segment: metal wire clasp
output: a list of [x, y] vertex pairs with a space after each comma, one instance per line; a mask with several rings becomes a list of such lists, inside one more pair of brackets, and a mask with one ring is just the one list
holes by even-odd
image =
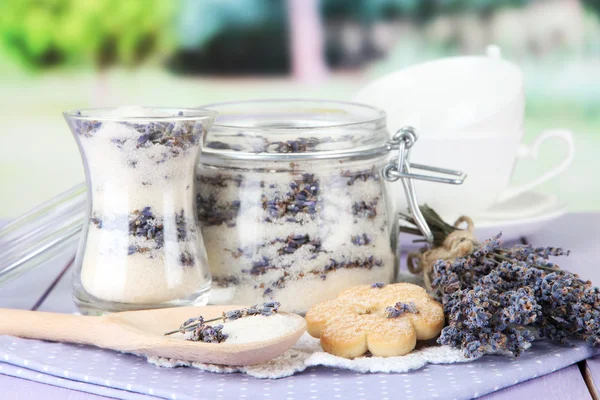
[[[401, 179], [408, 202], [410, 210], [413, 215], [418, 226], [426, 240], [431, 244], [433, 243], [433, 235], [420, 210], [414, 185], [412, 179], [424, 180], [441, 183], [458, 185], [462, 184], [467, 175], [464, 172], [419, 164], [410, 164], [410, 152], [418, 137], [413, 127], [407, 126], [399, 129], [387, 144], [389, 151], [398, 150], [398, 155], [395, 162], [391, 161], [383, 168], [383, 178], [391, 183]], [[431, 175], [415, 174], [411, 172], [413, 168], [416, 169], [434, 172], [440, 174], [454, 176], [452, 177], [444, 177]]]

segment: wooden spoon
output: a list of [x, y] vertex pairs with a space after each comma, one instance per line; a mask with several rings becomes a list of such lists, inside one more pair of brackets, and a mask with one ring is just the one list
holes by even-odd
[[150, 356], [155, 356], [206, 363], [243, 366], [262, 363], [280, 355], [295, 344], [306, 329], [306, 322], [300, 315], [281, 312], [277, 313], [288, 317], [296, 323], [296, 329], [289, 333], [272, 339], [247, 343], [208, 343], [187, 341], [180, 337], [164, 336], [165, 332], [175, 329], [188, 319], [202, 315], [206, 320], [220, 316], [222, 312], [242, 308], [246, 306], [205, 306], [203, 307], [184, 307], [122, 312], [97, 317], [7, 309], [0, 309], [0, 334], [10, 335], [25, 338], [92, 345], [104, 348]]

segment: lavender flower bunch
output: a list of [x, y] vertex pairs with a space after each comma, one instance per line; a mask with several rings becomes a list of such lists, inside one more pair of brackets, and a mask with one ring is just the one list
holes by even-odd
[[434, 265], [432, 275], [432, 287], [436, 296], [442, 301], [448, 324], [442, 331], [438, 343], [462, 349], [466, 357], [474, 358], [487, 353], [508, 352], [518, 357], [529, 346], [536, 336], [560, 343], [568, 343], [569, 339], [584, 339], [589, 345], [596, 346], [600, 345], [600, 289], [579, 279], [577, 275], [561, 269], [550, 260], [551, 256], [569, 255], [560, 248], [519, 245], [509, 249], [501, 247], [500, 234], [474, 247], [471, 253], [464, 257], [451, 260], [438, 260]]
[[222, 332], [223, 325], [211, 326], [206, 323], [221, 320], [224, 322], [232, 321], [244, 317], [257, 315], [270, 316], [277, 313], [280, 307], [280, 303], [275, 301], [261, 303], [248, 308], [223, 312], [221, 316], [210, 320], [206, 320], [201, 316], [188, 319], [176, 330], [171, 331], [164, 334], [165, 336], [173, 334], [178, 332], [184, 334], [191, 332], [191, 336], [186, 339], [192, 341], [199, 341], [209, 343], [220, 343], [226, 340], [228, 335]]

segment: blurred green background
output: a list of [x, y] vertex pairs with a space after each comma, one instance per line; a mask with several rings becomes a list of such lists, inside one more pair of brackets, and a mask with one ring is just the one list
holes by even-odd
[[[527, 106], [525, 143], [531, 141], [543, 128], [568, 128], [574, 131], [577, 150], [575, 163], [562, 175], [538, 187], [540, 192], [559, 195], [573, 211], [600, 210], [600, 182], [593, 173], [600, 170], [600, 27], [600, 0], [361, 0], [0, 0], [0, 218], [14, 217], [83, 180], [83, 171], [76, 147], [60, 112], [74, 108], [138, 104], [149, 105], [195, 106], [218, 101], [263, 98], [298, 97], [349, 99], [357, 89], [379, 76], [422, 61], [458, 54], [484, 54], [487, 44], [500, 45], [504, 57], [520, 65], [526, 73]], [[514, 181], [524, 181], [553, 165], [561, 149], [544, 150], [540, 160], [514, 172]]]

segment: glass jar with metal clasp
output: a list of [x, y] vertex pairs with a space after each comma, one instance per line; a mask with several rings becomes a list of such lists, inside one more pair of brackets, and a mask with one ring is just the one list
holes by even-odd
[[[275, 100], [215, 104], [203, 106], [218, 112], [215, 123], [206, 136], [201, 157], [196, 168], [196, 202], [213, 281], [209, 302], [215, 304], [252, 304], [276, 299], [289, 311], [304, 313], [315, 303], [335, 297], [341, 290], [359, 284], [395, 281], [398, 269], [397, 244], [398, 224], [394, 200], [389, 197], [385, 184], [401, 180], [412, 213], [426, 238], [431, 239], [431, 233], [419, 210], [412, 179], [420, 179], [449, 184], [461, 184], [466, 176], [457, 171], [410, 163], [410, 153], [417, 140], [416, 132], [410, 127], [401, 128], [390, 140], [384, 111], [362, 104], [331, 101], [296, 100]], [[417, 169], [438, 173], [440, 177], [412, 173]]]

